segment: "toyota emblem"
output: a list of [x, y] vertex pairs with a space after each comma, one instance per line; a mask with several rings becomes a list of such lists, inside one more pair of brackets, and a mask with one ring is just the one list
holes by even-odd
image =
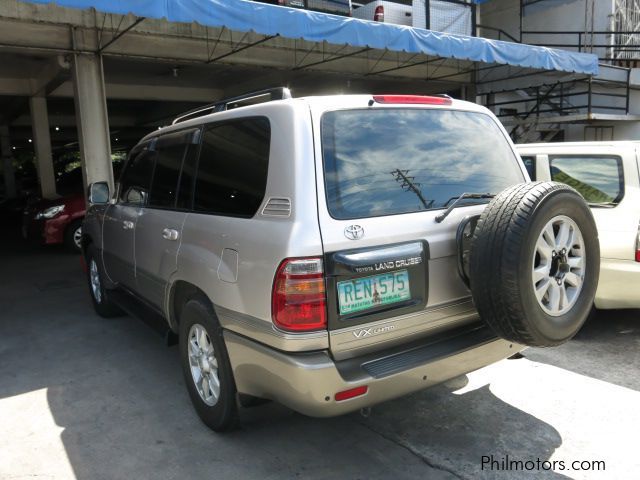
[[347, 238], [351, 240], [357, 240], [363, 237], [364, 235], [364, 229], [359, 225], [350, 225], [345, 228], [344, 233], [346, 237]]

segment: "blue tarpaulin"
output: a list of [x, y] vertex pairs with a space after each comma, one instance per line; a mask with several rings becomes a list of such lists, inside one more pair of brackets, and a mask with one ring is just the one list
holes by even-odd
[[539, 69], [581, 73], [594, 75], [598, 73], [598, 60], [596, 55], [474, 37], [450, 34], [410, 27], [369, 21], [271, 5], [242, 0], [20, 0], [25, 2], [41, 4], [53, 3], [63, 7], [84, 9], [93, 8], [104, 13], [127, 14], [158, 19], [164, 18], [171, 22], [196, 23], [213, 27], [224, 27], [236, 31], [251, 31], [268, 36], [275, 35], [288, 38], [342, 45], [418, 53], [440, 57], [489, 63], [494, 63]]

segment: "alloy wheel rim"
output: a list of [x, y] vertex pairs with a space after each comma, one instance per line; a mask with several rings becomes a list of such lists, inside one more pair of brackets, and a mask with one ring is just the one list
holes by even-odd
[[532, 281], [535, 296], [540, 306], [546, 314], [556, 317], [563, 315], [569, 311], [575, 304], [583, 287], [586, 262], [584, 239], [578, 226], [570, 217], [559, 215], [549, 220], [542, 230], [536, 243], [533, 256]]
[[100, 279], [97, 264], [94, 259], [91, 259], [89, 270], [90, 272], [90, 283], [92, 294], [97, 303], [101, 303], [102, 295], [100, 284]]
[[73, 235], [73, 239], [74, 243], [79, 250], [81, 248], [82, 232], [82, 227], [78, 227], [74, 232]]
[[204, 326], [197, 323], [191, 326], [188, 337], [188, 352], [190, 369], [193, 381], [197, 391], [201, 398], [207, 405], [212, 406], [216, 404], [220, 395], [220, 383], [218, 373], [218, 364], [215, 356], [214, 347], [208, 334]]

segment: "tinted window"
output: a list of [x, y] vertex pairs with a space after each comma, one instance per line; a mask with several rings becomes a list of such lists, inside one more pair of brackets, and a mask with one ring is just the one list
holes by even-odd
[[129, 160], [122, 177], [120, 191], [120, 200], [125, 203], [140, 205], [146, 204], [148, 198], [151, 181], [153, 173], [155, 152], [149, 150], [149, 144], [137, 147], [131, 152]]
[[535, 170], [535, 157], [533, 156], [522, 156], [522, 161], [528, 173], [531, 180], [535, 180], [536, 179]]
[[148, 204], [155, 207], [174, 207], [176, 198], [176, 194], [182, 162], [188, 145], [191, 141], [193, 134], [193, 129], [188, 131], [178, 132], [165, 135], [159, 138], [156, 144], [156, 161], [151, 188], [150, 198]]
[[194, 210], [225, 215], [250, 217], [254, 215], [262, 201], [266, 186], [270, 141], [270, 126], [267, 118], [249, 118], [206, 127], [202, 135], [202, 142], [195, 188]]
[[177, 208], [184, 209], [191, 209], [193, 196], [195, 178], [199, 147], [199, 144], [193, 143], [188, 146], [186, 155], [184, 160], [180, 177], [180, 185], [178, 191]]
[[348, 219], [404, 213], [443, 208], [464, 192], [497, 193], [509, 186], [524, 180], [516, 158], [503, 134], [490, 116], [478, 113], [435, 109], [377, 109], [373, 110], [349, 110], [330, 112], [323, 115], [321, 129], [326, 188], [329, 211], [335, 219]]
[[622, 165], [620, 157], [596, 156], [550, 156], [551, 180], [568, 184], [580, 192], [588, 203], [617, 203], [623, 198], [623, 180]]

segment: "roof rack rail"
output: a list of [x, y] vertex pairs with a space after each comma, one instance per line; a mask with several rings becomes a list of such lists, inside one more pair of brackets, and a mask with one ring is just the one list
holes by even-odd
[[172, 125], [188, 120], [213, 113], [234, 109], [239, 107], [272, 101], [292, 98], [289, 88], [283, 87], [279, 87], [252, 92], [238, 96], [224, 99], [218, 101], [183, 113], [178, 116], [172, 121]]

